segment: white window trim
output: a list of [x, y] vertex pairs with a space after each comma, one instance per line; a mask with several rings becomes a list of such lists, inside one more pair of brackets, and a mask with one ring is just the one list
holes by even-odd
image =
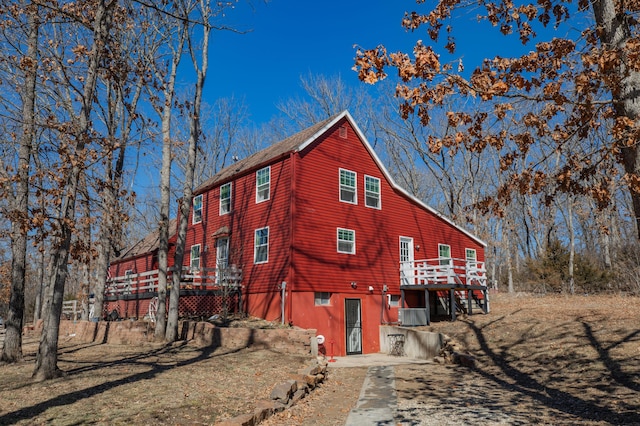
[[[203, 216], [203, 196], [204, 195], [200, 194], [192, 198], [192, 224], [197, 224], [202, 222]], [[196, 204], [196, 199], [200, 198], [200, 206], [199, 213], [200, 211], [200, 216], [199, 220], [196, 220], [196, 210], [195, 206]]]
[[[219, 214], [220, 216], [225, 215], [230, 213], [232, 209], [231, 204], [232, 206], [232, 192], [233, 188], [232, 187], [231, 182], [221, 185], [219, 191], [220, 191], [219, 204]], [[224, 212], [222, 210], [222, 204], [223, 200], [222, 195], [222, 188], [226, 186], [229, 186], [229, 207], [228, 211]]]
[[[451, 253], [451, 246], [446, 244], [438, 244], [438, 256], [439, 262], [442, 266], [443, 265], [442, 260], [447, 260], [446, 266], [447, 265], [451, 265], [451, 258], [452, 260]], [[443, 257], [441, 254], [441, 248], [444, 247], [448, 247], [449, 257]]]
[[[365, 196], [364, 194], [365, 201], [365, 205], [366, 207], [380, 210], [381, 208], [381, 179], [373, 176], [368, 175], [364, 175], [364, 186]], [[368, 193], [366, 184], [367, 178], [373, 179], [377, 181], [378, 183], [378, 190], [377, 195], [378, 205], [376, 206], [372, 206], [368, 205], [367, 200], [367, 195]]]
[[[267, 166], [256, 171], [256, 196], [255, 194], [256, 200], [256, 204], [264, 202], [270, 200], [270, 180], [271, 182], [270, 175], [270, 166]], [[259, 188], [258, 181], [258, 174], [263, 170], [267, 170], [268, 172], [268, 178], [269, 176], [268, 183], [265, 185], [268, 186], [268, 195], [265, 199], [259, 200], [258, 196], [260, 187]]]
[[[269, 227], [267, 226], [268, 227], [259, 228], [254, 231], [254, 264], [261, 264], [268, 263], [269, 255]], [[266, 255], [266, 259], [262, 261], [257, 262], [257, 255], [258, 251], [257, 238], [258, 231], [264, 230], [265, 228], [267, 231]]]
[[[336, 232], [337, 242], [337, 251], [338, 253], [354, 255], [356, 254], [356, 234], [355, 230], [343, 228], [337, 228], [337, 234]], [[353, 246], [353, 251], [341, 251], [340, 248], [340, 241], [343, 241], [348, 242], [345, 240], [340, 240], [340, 231], [345, 231], [352, 232], [353, 234], [353, 241], [351, 242]]]
[[[201, 244], [196, 244], [191, 246], [190, 251], [190, 267], [193, 271], [193, 269], [199, 270], [201, 266], [201, 254], [202, 256], [201, 248]], [[198, 252], [198, 257], [196, 258], [198, 261], [198, 266], [194, 268], [193, 264], [194, 258], [193, 253], [194, 255], [194, 250], [197, 246]]]
[[[465, 248], [465, 260], [470, 261], [468, 260], [477, 261], [477, 253], [476, 249]], [[473, 252], [473, 258], [471, 258], [468, 256], [469, 252]]]
[[[358, 204], [357, 177], [357, 172], [352, 171], [347, 169], [339, 168], [339, 177], [338, 181], [339, 185], [339, 200], [344, 203], [356, 205]], [[342, 190], [341, 175], [343, 171], [346, 172], [353, 173], [354, 175], [354, 188], [353, 186], [354, 194], [354, 201], [347, 201], [342, 199]], [[352, 187], [347, 187], [350, 188]]]

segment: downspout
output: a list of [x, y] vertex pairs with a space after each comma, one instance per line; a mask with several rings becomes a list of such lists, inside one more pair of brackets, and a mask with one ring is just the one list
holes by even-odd
[[[293, 288], [295, 281], [294, 244], [294, 225], [296, 214], [296, 183], [297, 179], [296, 172], [296, 151], [290, 152], [290, 171], [291, 175], [290, 182], [290, 204], [289, 208], [290, 212], [290, 218], [289, 223], [290, 227], [289, 234], [289, 252], [289, 277], [287, 286], [288, 290], [288, 300], [283, 301], [283, 306], [288, 301], [288, 319], [287, 323], [291, 324], [293, 316], [292, 313], [293, 306], [292, 299]], [[283, 295], [286, 295], [286, 291], [283, 291]], [[283, 310], [283, 321], [284, 319], [284, 308]]]
[[[385, 284], [383, 284], [382, 297], [381, 309], [380, 318], [380, 324], [383, 325], [391, 325], [398, 324], [398, 322], [394, 323], [389, 320], [389, 313], [387, 312], [388, 308], [388, 286]], [[384, 318], [384, 315], [385, 311], [387, 314], [387, 319], [385, 322]]]

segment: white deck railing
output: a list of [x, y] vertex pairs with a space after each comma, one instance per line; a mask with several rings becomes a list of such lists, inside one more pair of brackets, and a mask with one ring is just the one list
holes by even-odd
[[472, 285], [486, 286], [487, 282], [485, 263], [480, 261], [448, 258], [450, 259], [435, 259], [417, 260], [409, 262], [400, 262], [400, 273], [401, 285], [433, 285], [437, 284]]
[[[241, 285], [242, 275], [242, 271], [233, 265], [225, 268], [201, 268], [197, 269], [184, 266], [180, 284], [180, 290], [212, 290], [224, 288], [236, 288]], [[135, 274], [127, 274], [124, 276], [113, 277], [107, 280], [107, 287], [104, 293], [108, 296], [132, 294], [152, 292], [156, 292], [158, 288], [159, 270], [153, 270]], [[167, 275], [168, 286], [170, 287], [174, 268], [169, 268]]]

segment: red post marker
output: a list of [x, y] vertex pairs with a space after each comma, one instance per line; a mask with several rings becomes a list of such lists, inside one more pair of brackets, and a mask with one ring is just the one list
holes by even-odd
[[336, 362], [336, 360], [334, 358], [334, 349], [333, 349], [335, 341], [333, 340], [332, 340], [328, 343], [330, 343], [330, 349], [331, 347], [330, 354], [330, 360], [329, 358], [328, 362]]

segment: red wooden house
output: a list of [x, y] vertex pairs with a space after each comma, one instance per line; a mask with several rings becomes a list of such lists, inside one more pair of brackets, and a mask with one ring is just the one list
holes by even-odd
[[[454, 314], [466, 298], [465, 308], [471, 309], [473, 302], [486, 301], [486, 280], [484, 270], [485, 243], [409, 194], [395, 183], [350, 115], [345, 111], [225, 168], [195, 190], [185, 250], [186, 279], [182, 290], [186, 296], [200, 297], [227, 289], [238, 289], [237, 300], [243, 313], [271, 320], [279, 320], [299, 327], [317, 329], [333, 346], [334, 355], [378, 352], [380, 348], [379, 326], [383, 324], [425, 325], [434, 314]], [[120, 278], [111, 281], [110, 303], [118, 303], [124, 274], [133, 282], [130, 298], [146, 278], [145, 297], [153, 295], [153, 246], [149, 245], [146, 253], [133, 262], [125, 255], [112, 264], [111, 275]]]

